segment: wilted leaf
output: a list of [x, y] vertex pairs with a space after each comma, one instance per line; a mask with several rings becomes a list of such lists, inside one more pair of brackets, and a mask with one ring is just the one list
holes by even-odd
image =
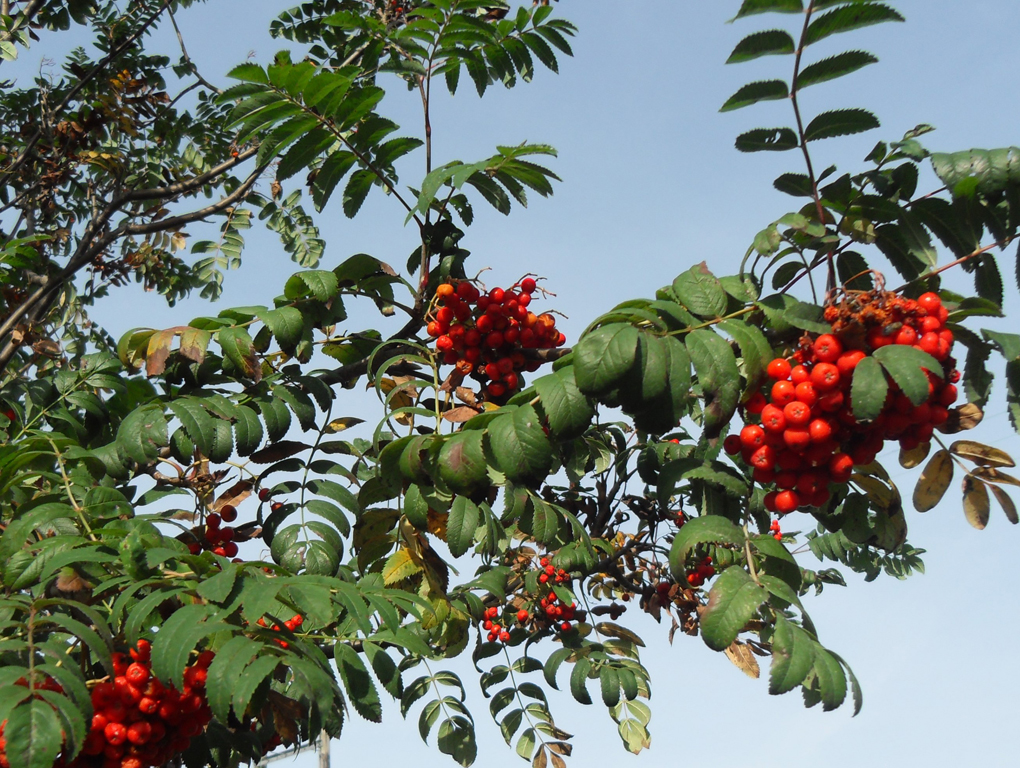
[[743, 672], [750, 677], [756, 679], [760, 677], [760, 668], [756, 659], [749, 646], [739, 641], [734, 641], [730, 646], [725, 649], [725, 654], [734, 665]]
[[979, 530], [983, 530], [986, 526], [989, 518], [990, 504], [986, 483], [968, 473], [963, 480], [963, 506], [966, 518], [971, 525]]
[[984, 414], [981, 408], [973, 403], [966, 403], [949, 411], [949, 416], [946, 422], [938, 427], [939, 431], [945, 434], [954, 434], [972, 429], [982, 422]]
[[1012, 476], [991, 467], [978, 467], [973, 470], [974, 475], [990, 483], [996, 483], [1020, 487], [1020, 480]]
[[916, 510], [920, 512], [929, 511], [937, 505], [944, 495], [952, 480], [954, 470], [952, 457], [946, 450], [940, 450], [931, 459], [921, 474], [913, 494], [913, 503]]
[[447, 421], [453, 423], [462, 423], [467, 421], [480, 413], [477, 409], [466, 406], [459, 406], [446, 411], [442, 414], [442, 418]]
[[929, 454], [931, 449], [931, 441], [921, 444], [912, 450], [900, 449], [899, 460], [902, 467], [910, 469], [920, 465]]
[[1015, 525], [1020, 523], [1020, 517], [1018, 517], [1016, 506], [1010, 496], [1002, 489], [994, 485], [989, 487], [1010, 523]]
[[244, 479], [238, 481], [225, 491], [217, 498], [212, 506], [213, 511], [218, 511], [225, 505], [237, 506], [249, 496], [254, 485], [254, 481], [249, 479]]
[[979, 465], [1002, 467], [1016, 467], [1015, 461], [1002, 450], [973, 441], [956, 441], [950, 447], [950, 451], [956, 455], [969, 460]]

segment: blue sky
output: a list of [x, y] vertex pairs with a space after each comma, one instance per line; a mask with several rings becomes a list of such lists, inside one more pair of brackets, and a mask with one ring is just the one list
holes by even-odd
[[[560, 324], [571, 341], [595, 315], [630, 297], [648, 296], [692, 264], [705, 260], [717, 274], [732, 273], [756, 232], [794, 207], [794, 200], [773, 190], [770, 181], [782, 171], [803, 171], [795, 153], [740, 155], [732, 139], [745, 129], [791, 123], [788, 103], [772, 103], [721, 115], [716, 110], [742, 83], [789, 74], [790, 58], [774, 57], [743, 65], [723, 65], [731, 49], [745, 34], [774, 26], [793, 27], [799, 17], [757, 16], [728, 25], [738, 2], [562, 0], [557, 10], [580, 26], [573, 59], [562, 59], [560, 76], [541, 69], [532, 85], [494, 89], [480, 102], [466, 79], [456, 99], [438, 98], [433, 115], [437, 162], [486, 158], [497, 143], [548, 142], [561, 151], [551, 166], [564, 180], [551, 200], [537, 199], [506, 217], [476, 205], [477, 221], [465, 240], [476, 268], [491, 266], [492, 283], [511, 282], [528, 270], [542, 273], [567, 319]], [[613, 724], [601, 707], [584, 708], [556, 692], [550, 703], [558, 725], [575, 734], [574, 765], [619, 764], [746, 763], [762, 768], [881, 766], [1014, 765], [1017, 742], [1012, 707], [1020, 673], [1010, 646], [1020, 627], [1016, 610], [1020, 576], [1014, 562], [1020, 535], [996, 509], [985, 532], [974, 531], [964, 520], [955, 489], [940, 506], [925, 515], [907, 511], [911, 544], [927, 549], [927, 575], [868, 584], [850, 575], [848, 589], [831, 588], [806, 602], [824, 643], [848, 660], [864, 686], [865, 706], [860, 716], [803, 709], [798, 693], [770, 698], [765, 680], [751, 681], [697, 639], [678, 635], [672, 648], [666, 641], [667, 626], [627, 614], [648, 643], [644, 659], [653, 676], [653, 748], [635, 759], [621, 748]], [[809, 60], [859, 46], [876, 54], [882, 63], [804, 94], [804, 108], [809, 115], [832, 107], [868, 107], [882, 119], [881, 130], [815, 145], [816, 167], [863, 168], [862, 159], [878, 139], [895, 140], [919, 122], [939, 128], [922, 141], [937, 151], [1017, 145], [1019, 63], [1008, 44], [1008, 32], [1020, 27], [1020, 4], [1003, 0], [901, 0], [892, 3], [909, 21], [831, 38], [810, 52]], [[232, 305], [270, 302], [294, 267], [272, 239], [252, 234], [243, 269], [227, 276], [226, 293], [218, 308], [192, 299], [171, 311], [132, 286], [94, 314], [116, 333], [138, 325], [165, 327]], [[205, 76], [217, 80], [248, 55], [264, 63], [284, 44], [265, 35], [270, 17], [287, 5], [267, 0], [213, 0], [179, 15], [189, 48]], [[416, 239], [395, 201], [375, 193], [353, 223], [329, 208], [319, 219], [327, 241], [326, 268], [355, 252], [368, 252], [400, 268]], [[421, 766], [451, 766], [449, 759], [421, 742], [413, 719], [404, 724], [395, 706], [387, 706], [383, 726], [368, 724], [352, 713], [341, 740], [333, 744], [334, 764], [390, 760]], [[466, 662], [454, 665], [468, 684], [480, 740], [479, 765], [489, 768], [523, 765], [497, 734]], [[1020, 442], [1007, 421], [1000, 389], [975, 437], [1020, 456]], [[411, 131], [419, 126], [416, 101], [393, 82], [384, 110]], [[1002, 262], [1007, 278], [1007, 312], [1019, 310], [1011, 253]], [[888, 450], [893, 477], [908, 498], [918, 473], [900, 470]], [[42, 45], [23, 56], [23, 65], [39, 61]], [[413, 185], [419, 172], [408, 166], [403, 180]], [[311, 767], [310, 755], [292, 764]], [[195, 240], [210, 236], [194, 226]]]

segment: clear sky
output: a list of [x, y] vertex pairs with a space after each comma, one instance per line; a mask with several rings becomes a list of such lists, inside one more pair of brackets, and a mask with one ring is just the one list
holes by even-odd
[[[497, 86], [480, 102], [466, 77], [456, 99], [441, 98], [433, 114], [437, 162], [482, 159], [499, 143], [548, 142], [561, 150], [551, 167], [564, 178], [553, 197], [506, 217], [476, 205], [477, 221], [465, 240], [475, 267], [492, 266], [492, 283], [511, 282], [528, 270], [542, 273], [567, 319], [560, 324], [571, 341], [597, 313], [627, 298], [651, 295], [689, 265], [705, 260], [717, 274], [733, 273], [755, 233], [797, 205], [770, 185], [779, 172], [803, 170], [795, 153], [740, 155], [732, 141], [743, 129], [790, 124], [789, 104], [773, 103], [721, 115], [716, 110], [739, 86], [752, 80], [789, 75], [790, 59], [779, 56], [742, 65], [723, 65], [734, 44], [751, 31], [795, 23], [798, 17], [758, 16], [727, 25], [739, 2], [563, 0], [556, 10], [579, 25], [574, 60], [562, 59], [560, 76], [540, 69], [533, 83], [508, 92]], [[1017, 610], [1020, 576], [1015, 559], [1020, 535], [996, 509], [983, 533], [966, 525], [955, 489], [926, 516], [907, 510], [911, 544], [927, 549], [927, 575], [868, 584], [850, 574], [848, 589], [832, 587], [806, 603], [824, 643], [847, 659], [864, 686], [864, 711], [851, 719], [849, 706], [832, 713], [803, 709], [798, 693], [770, 698], [765, 680], [751, 681], [698, 639], [678, 635], [672, 648], [666, 641], [668, 626], [626, 614], [649, 644], [643, 659], [653, 675], [653, 748], [636, 759], [624, 751], [602, 706], [583, 707], [564, 694], [550, 701], [558, 725], [575, 734], [573, 765], [749, 764], [758, 768], [1015, 765], [1018, 741], [1013, 708], [1020, 672], [1009, 645], [1020, 631]], [[859, 46], [875, 53], [882, 63], [804, 94], [807, 114], [838, 107], [868, 107], [883, 121], [881, 130], [815, 145], [816, 166], [855, 171], [877, 139], [895, 140], [919, 122], [939, 128], [923, 140], [931, 149], [948, 151], [1018, 145], [1020, 63], [1008, 42], [1020, 23], [1020, 4], [1011, 0], [899, 0], [892, 3], [909, 21], [831, 38], [810, 52], [809, 60]], [[133, 287], [97, 308], [96, 316], [116, 333], [138, 325], [166, 327], [234, 304], [270, 303], [295, 267], [272, 239], [252, 234], [242, 270], [229, 276], [219, 308], [189, 300], [171, 311]], [[289, 4], [270, 0], [212, 0], [179, 16], [191, 52], [206, 77], [216, 80], [250, 53], [263, 64], [284, 44], [265, 35], [270, 17]], [[354, 223], [332, 208], [318, 218], [327, 241], [326, 268], [361, 250], [401, 267], [416, 238], [395, 202], [375, 192]], [[342, 738], [333, 745], [334, 765], [396, 761], [422, 767], [453, 764], [416, 734], [417, 708], [405, 724], [395, 706], [386, 706], [383, 726], [368, 724], [352, 712]], [[490, 768], [523, 764], [503, 743], [464, 660], [454, 665], [468, 684], [480, 742], [478, 765]], [[999, 389], [975, 438], [1020, 455]], [[410, 130], [418, 130], [417, 103], [393, 82], [384, 110]], [[1019, 311], [1011, 252], [1002, 261], [1007, 278], [1006, 311]], [[887, 450], [893, 476], [908, 500], [918, 472], [900, 470]], [[413, 185], [419, 172], [408, 165], [403, 179]], [[311, 767], [314, 758], [302, 755], [292, 764]], [[38, 62], [39, 46], [23, 58]], [[209, 237], [195, 226], [192, 237]]]

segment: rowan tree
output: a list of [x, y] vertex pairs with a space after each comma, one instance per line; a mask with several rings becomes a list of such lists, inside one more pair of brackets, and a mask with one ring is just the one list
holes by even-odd
[[[649, 746], [649, 676], [630, 617], [644, 611], [701, 640], [753, 676], [767, 658], [770, 694], [800, 690], [808, 706], [861, 708], [860, 683], [803, 609], [802, 596], [844, 583], [840, 570], [901, 578], [922, 567], [898, 488], [877, 457], [885, 443], [899, 443], [902, 467], [921, 467], [911, 503], [920, 512], [935, 507], [960, 475], [967, 521], [983, 529], [994, 501], [1014, 524], [1012, 459], [1000, 449], [953, 436], [978, 425], [991, 393], [990, 357], [1006, 358], [1006, 403], [1015, 426], [1020, 410], [1020, 336], [980, 329], [975, 318], [1001, 316], [1005, 290], [997, 259], [1017, 236], [1020, 177], [1017, 149], [929, 153], [923, 124], [896, 141], [880, 141], [854, 171], [821, 170], [819, 141], [879, 128], [871, 111], [840, 102], [816, 115], [802, 110], [800, 93], [877, 63], [865, 50], [815, 57], [815, 42], [903, 16], [879, 1], [743, 0], [735, 19], [768, 27], [740, 40], [728, 61], [785, 56], [789, 78], [753, 81], [724, 102], [724, 111], [782, 98], [791, 104], [790, 127], [749, 129], [735, 139], [740, 152], [787, 151], [796, 166], [773, 182], [794, 206], [755, 236], [737, 275], [714, 276], [706, 263], [687, 265], [671, 284], [595, 316], [577, 340], [557, 328], [554, 296], [534, 264], [509, 286], [485, 285], [483, 260], [467, 250], [475, 205], [504, 212], [554, 192], [553, 147], [522, 141], [475, 162], [434, 157], [430, 111], [434, 90], [512, 88], [558, 66], [577, 30], [546, 2], [511, 6], [492, 0], [310, 0], [272, 20], [271, 32], [292, 47], [269, 62], [239, 64], [222, 86], [196, 69], [182, 40], [178, 62], [147, 52], [147, 36], [193, 4], [184, 0], [30, 2], [3, 3], [0, 52], [7, 60], [72, 28], [92, 32], [99, 59], [75, 49], [58, 75], [1, 91], [0, 493], [0, 767], [232, 765], [340, 732], [348, 712], [378, 722], [386, 695], [460, 765], [475, 760], [474, 719], [449, 660], [469, 655], [505, 740], [535, 766], [563, 766], [571, 740], [552, 715], [545, 689], [565, 686], [583, 706], [599, 699], [631, 753]], [[193, 291], [216, 299], [226, 270], [239, 266], [246, 229], [262, 221], [300, 267], [270, 305], [232, 308], [170, 328], [136, 328], [116, 341], [89, 319], [89, 308], [134, 279], [172, 303]], [[404, 264], [355, 253], [327, 270], [315, 216], [337, 208], [353, 219], [370, 193], [389, 196], [395, 219], [421, 236]], [[400, 127], [385, 116], [386, 88], [421, 104], [421, 127]], [[379, 411], [368, 419], [345, 411], [352, 387], [376, 392]], [[184, 227], [216, 217], [218, 235], [187, 245]], [[357, 326], [347, 313], [365, 305], [379, 310], [373, 328]], [[974, 280], [970, 296], [944, 286], [946, 273]], [[941, 186], [919, 190], [921, 166], [930, 165]]]

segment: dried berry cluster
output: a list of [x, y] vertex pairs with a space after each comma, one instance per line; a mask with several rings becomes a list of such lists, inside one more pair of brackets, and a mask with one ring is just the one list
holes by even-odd
[[[773, 359], [767, 369], [772, 383], [767, 395], [755, 394], [744, 407], [746, 427], [726, 440], [725, 449], [752, 467], [755, 481], [766, 487], [775, 486], [765, 498], [766, 509], [783, 515], [805, 506], [821, 507], [830, 500], [830, 483], [846, 483], [856, 466], [871, 464], [887, 440], [898, 440], [902, 448], [909, 451], [931, 440], [934, 428], [946, 422], [949, 408], [956, 400], [959, 375], [950, 356], [954, 339], [946, 325], [948, 313], [937, 294], [927, 293], [915, 300], [882, 291], [848, 295], [841, 304], [828, 306], [824, 314], [833, 331], [813, 339], [805, 337], [790, 358]], [[878, 349], [894, 344], [913, 347], [932, 355], [942, 365], [940, 370], [928, 371], [928, 397], [917, 406], [892, 381], [888, 381], [888, 395], [879, 415], [871, 421], [859, 421], [854, 414], [850, 390], [856, 366]]]
[[234, 541], [235, 535], [235, 529], [228, 525], [222, 525], [223, 522], [230, 523], [237, 519], [237, 509], [231, 505], [224, 505], [218, 512], [208, 515], [205, 519], [205, 524], [202, 538], [188, 542], [188, 546], [191, 553], [196, 555], [203, 551], [211, 551], [217, 555], [234, 558], [238, 553], [238, 544]]
[[484, 385], [484, 394], [490, 398], [499, 398], [515, 391], [521, 386], [520, 373], [524, 371], [536, 371], [541, 362], [526, 356], [523, 350], [555, 348], [564, 344], [567, 338], [556, 328], [555, 318], [549, 313], [538, 315], [528, 309], [537, 288], [535, 279], [526, 277], [507, 290], [497, 287], [483, 294], [471, 282], [445, 283], [438, 286], [433, 310], [430, 314], [427, 329], [444, 363], [454, 365], [460, 377], [470, 376]]
[[[61, 758], [55, 763], [56, 768], [147, 768], [168, 764], [188, 748], [192, 739], [202, 733], [212, 716], [205, 694], [207, 671], [214, 657], [211, 651], [201, 652], [194, 664], [184, 669], [184, 691], [163, 684], [151, 674], [150, 645], [147, 640], [140, 640], [129, 656], [119, 653], [113, 655], [114, 678], [94, 685], [91, 689], [93, 715], [89, 732], [79, 755], [72, 762]], [[0, 768], [10, 768], [11, 764], [4, 752], [5, 741], [0, 737]], [[37, 689], [62, 692], [61, 687], [51, 680], [45, 680]]]

